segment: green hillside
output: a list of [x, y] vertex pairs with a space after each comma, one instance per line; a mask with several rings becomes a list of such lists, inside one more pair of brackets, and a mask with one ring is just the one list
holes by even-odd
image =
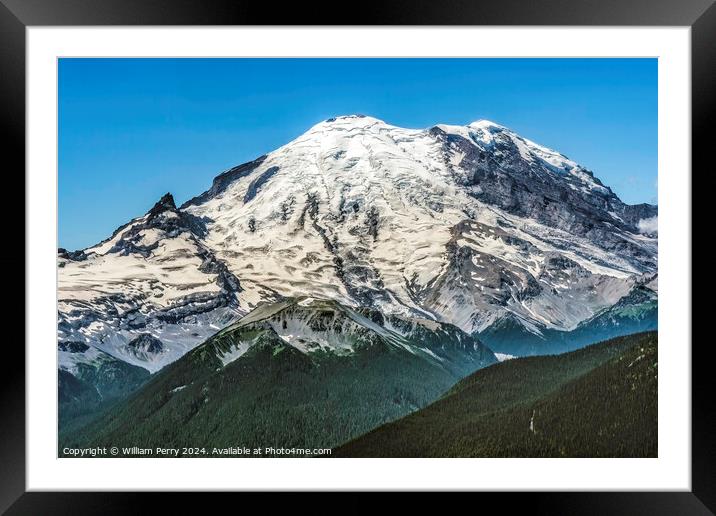
[[58, 369], [58, 427], [60, 432], [69, 431], [96, 417], [101, 412], [127, 396], [149, 379], [150, 375], [148, 371], [142, 368], [128, 364], [106, 354], [100, 352], [99, 357], [96, 361], [90, 364], [79, 363], [72, 373], [62, 369]]
[[[494, 355], [476, 340], [452, 327], [436, 324], [432, 341], [428, 337], [431, 330], [427, 326], [404, 323], [405, 336], [388, 330], [376, 321], [384, 321], [375, 315], [370, 319], [334, 303], [313, 301], [310, 305], [288, 301], [258, 309], [239, 323], [222, 331], [154, 376], [136, 392], [81, 429], [74, 428], [60, 434], [60, 447], [112, 446], [125, 447], [171, 447], [328, 448], [336, 446], [373, 428], [423, 407], [434, 400], [467, 374], [496, 361]], [[300, 326], [304, 338], [299, 339], [293, 335], [279, 335], [277, 331], [289, 332]], [[298, 347], [313, 350], [305, 353], [285, 341], [291, 337]], [[329, 338], [336, 348], [324, 348]]]
[[657, 332], [647, 332], [613, 339], [562, 355], [531, 357], [506, 361], [478, 371], [459, 382], [443, 397], [425, 408], [394, 422], [382, 426], [334, 450], [333, 457], [657, 457]]

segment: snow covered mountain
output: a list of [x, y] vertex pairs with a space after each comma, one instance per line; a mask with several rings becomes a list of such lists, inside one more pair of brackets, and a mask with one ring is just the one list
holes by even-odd
[[[60, 249], [58, 253], [58, 278], [59, 342], [87, 342], [91, 347], [89, 360], [95, 349], [153, 372], [179, 357], [233, 320], [237, 313], [236, 293], [241, 289], [239, 281], [202, 241], [207, 232], [201, 220], [176, 209], [172, 196], [167, 194], [146, 214], [117, 229], [109, 239], [82, 251], [70, 252]], [[60, 349], [60, 367], [72, 371], [85, 353], [72, 353]]]
[[[78, 341], [127, 362], [154, 371], [170, 363], [237, 318], [263, 304], [304, 296], [337, 301], [345, 306], [368, 308], [390, 316], [450, 323], [470, 334], [486, 332], [508, 321], [537, 336], [546, 331], [570, 331], [617, 303], [657, 273], [656, 205], [627, 205], [584, 167], [497, 124], [482, 120], [466, 126], [439, 125], [428, 129], [403, 129], [367, 116], [353, 115], [325, 120], [278, 150], [216, 176], [210, 189], [177, 208], [169, 194], [147, 213], [117, 230], [107, 241], [78, 252], [59, 251], [59, 341]], [[61, 351], [60, 367], [70, 368]]]

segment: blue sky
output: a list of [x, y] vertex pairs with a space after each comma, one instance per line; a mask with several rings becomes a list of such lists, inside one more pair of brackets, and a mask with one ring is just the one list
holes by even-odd
[[67, 59], [59, 61], [59, 246], [71, 249], [85, 248], [107, 237], [116, 227], [147, 211], [166, 191], [172, 192], [178, 204], [208, 188], [217, 173], [286, 144], [321, 120], [337, 115], [359, 113], [376, 117], [396, 126], [419, 128], [441, 123], [462, 124], [484, 118], [505, 125], [525, 137], [559, 151], [588, 168], [627, 203], [657, 202], [657, 59]]

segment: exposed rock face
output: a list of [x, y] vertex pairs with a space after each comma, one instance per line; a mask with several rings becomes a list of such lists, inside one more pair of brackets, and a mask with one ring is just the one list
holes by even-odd
[[200, 204], [224, 192], [231, 183], [249, 175], [258, 168], [267, 157], [264, 155], [251, 162], [246, 163], [233, 168], [217, 176], [213, 181], [212, 187], [202, 194], [189, 200], [180, 207], [183, 209], [192, 205]]
[[63, 351], [70, 353], [82, 353], [88, 350], [90, 348], [85, 343], [77, 341], [66, 341], [58, 343], [58, 350]]
[[141, 334], [129, 342], [127, 346], [132, 353], [139, 358], [145, 360], [162, 352], [164, 348], [161, 341], [150, 334]]
[[519, 216], [533, 219], [545, 225], [587, 238], [605, 250], [612, 252], [624, 252], [645, 271], [656, 265], [655, 257], [643, 251], [640, 245], [623, 237], [623, 232], [639, 233], [638, 221], [657, 215], [657, 207], [646, 204], [635, 206], [626, 205], [590, 171], [585, 169], [568, 159], [519, 136], [505, 128], [488, 122], [470, 124], [467, 129], [438, 126], [430, 132], [445, 142], [448, 156], [461, 155], [458, 167], [454, 168], [457, 182], [467, 187], [476, 198]]

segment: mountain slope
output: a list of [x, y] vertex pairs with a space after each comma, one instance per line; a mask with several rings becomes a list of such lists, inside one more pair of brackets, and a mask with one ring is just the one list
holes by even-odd
[[[402, 129], [370, 117], [353, 115], [326, 120], [277, 150], [218, 175], [208, 190], [177, 208], [171, 196], [165, 196], [147, 214], [118, 229], [108, 240], [85, 250], [59, 253], [59, 338], [78, 341], [153, 372], [169, 364], [225, 326], [262, 303], [308, 295], [392, 315], [450, 323], [469, 333], [491, 335], [490, 329], [516, 324], [516, 332], [539, 336], [528, 345], [535, 352], [549, 352], [539, 346], [544, 332], [569, 332], [616, 304], [657, 270], [657, 234], [644, 232], [643, 221], [657, 218], [656, 205], [627, 206], [586, 168], [497, 124], [483, 120], [464, 126], [439, 125], [428, 129]], [[129, 344], [144, 335], [159, 340], [152, 353]]]
[[425, 408], [401, 419], [378, 428], [333, 451], [335, 457], [561, 457], [657, 457], [657, 334], [652, 332], [617, 338], [567, 354], [510, 360], [479, 371], [461, 381], [439, 400]]
[[[129, 363], [153, 371], [176, 359], [230, 321], [240, 312], [235, 295], [241, 288], [238, 280], [201, 241], [206, 232], [203, 220], [178, 210], [171, 195], [167, 194], [145, 215], [116, 230], [112, 237], [93, 247], [72, 254], [62, 249], [58, 254], [59, 280], [58, 285], [59, 339], [89, 344], [90, 351], [97, 349]], [[139, 337], [157, 339], [151, 351], [137, 352], [135, 340]]]
[[568, 332], [540, 327], [538, 332], [527, 331], [523, 325], [506, 317], [477, 336], [496, 352], [519, 356], [562, 353], [574, 350], [589, 344], [615, 337], [648, 331], [658, 330], [658, 298], [652, 282], [645, 284], [638, 284], [616, 303], [577, 325], [573, 330]]
[[[214, 189], [182, 206], [189, 213], [209, 220], [207, 242], [240, 278], [247, 291], [262, 299], [276, 293], [287, 296], [308, 294], [376, 308], [384, 312], [418, 314], [456, 324], [466, 331], [482, 330], [504, 315], [516, 314], [525, 322], [538, 322], [560, 329], [569, 329], [624, 296], [632, 286], [631, 277], [656, 271], [656, 239], [639, 233], [635, 213], [655, 217], [656, 207], [629, 208], [582, 167], [495, 124], [483, 120], [464, 128], [440, 126], [427, 130], [400, 129], [370, 117], [349, 116], [328, 120], [247, 168], [222, 189]], [[567, 304], [568, 293], [575, 297]]]
[[492, 352], [466, 333], [449, 325], [382, 315], [367, 308], [357, 311], [330, 300], [299, 298], [261, 306], [162, 370], [134, 394], [84, 429], [61, 435], [63, 446], [99, 445], [132, 446], [138, 443], [148, 446], [267, 447], [332, 447], [376, 426], [424, 406], [466, 374], [497, 361]]
[[149, 379], [148, 370], [127, 363], [77, 341], [59, 342], [60, 367], [58, 371], [58, 383], [59, 427], [63, 429], [71, 420], [91, 414], [115, 401], [125, 397]]

